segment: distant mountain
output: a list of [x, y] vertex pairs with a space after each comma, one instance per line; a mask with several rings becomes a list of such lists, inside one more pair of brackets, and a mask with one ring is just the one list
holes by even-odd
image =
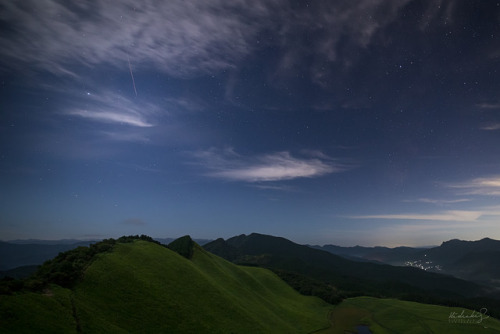
[[487, 238], [477, 241], [465, 241], [456, 239], [444, 242], [440, 246], [418, 252], [409, 258], [408, 264], [421, 267], [431, 271], [441, 272], [465, 279], [483, 283], [500, 289], [500, 241]]
[[[154, 239], [162, 244], [167, 245], [176, 240], [178, 239], [176, 238], [154, 238]], [[212, 241], [214, 240], [210, 239], [196, 239], [196, 238], [192, 240], [198, 244], [198, 245], [203, 246], [203, 245]]]
[[[44, 265], [37, 277], [24, 283], [30, 287], [46, 279], [50, 282], [58, 282], [66, 276], [78, 279], [67, 288], [53, 284], [41, 289], [41, 292], [20, 291], [13, 294], [0, 296], [0, 333], [311, 333], [329, 326], [328, 314], [333, 307], [317, 298], [302, 296], [270, 271], [262, 268], [237, 266], [204, 250], [187, 236], [170, 244], [177, 250], [191, 255], [190, 259], [166, 247], [150, 241], [127, 239], [98, 244], [90, 248], [82, 248], [64, 253]], [[74, 275], [75, 265], [84, 270]]]
[[54, 257], [61, 252], [73, 249], [79, 246], [86, 246], [96, 241], [78, 241], [75, 243], [50, 244], [46, 243], [34, 244], [16, 243], [4, 242], [0, 241], [0, 271], [4, 271], [23, 266], [38, 265]]
[[500, 251], [500, 241], [487, 238], [485, 238], [478, 241], [466, 241], [455, 239], [444, 242], [439, 246], [419, 252], [419, 257], [422, 259], [426, 258], [438, 262], [443, 265], [446, 265], [454, 263], [470, 253], [478, 253], [496, 251]]
[[5, 278], [3, 277], [18, 279], [26, 278], [28, 277], [37, 271], [38, 267], [38, 265], [29, 265], [27, 266], [22, 266], [18, 267], [8, 270], [4, 271], [0, 271], [0, 279]]
[[412, 266], [432, 272], [442, 273], [494, 287], [500, 289], [500, 241], [487, 238], [477, 241], [464, 241], [456, 239], [444, 242], [439, 246], [424, 248], [398, 247], [394, 248], [380, 247], [344, 247], [332, 245], [314, 246], [310, 247], [327, 251], [333, 254], [355, 261], [370, 261], [400, 266]]
[[432, 273], [409, 267], [398, 267], [387, 265], [351, 261], [328, 252], [297, 244], [283, 238], [253, 233], [249, 235], [241, 235], [225, 240], [219, 239], [205, 245], [205, 249], [218, 255], [227, 258], [235, 263], [257, 265], [274, 269], [289, 271], [331, 283], [348, 295], [357, 293], [366, 294], [391, 296], [395, 297], [413, 294], [421, 292], [429, 296], [444, 298], [483, 296], [486, 292], [485, 288], [476, 284], [448, 276]]
[[315, 245], [310, 247], [327, 251], [333, 254], [341, 256], [352, 260], [365, 262], [368, 261], [384, 263], [394, 265], [404, 265], [406, 261], [425, 249], [423, 248], [399, 247], [394, 248], [382, 247], [364, 247], [360, 246], [348, 247], [344, 247], [333, 245], [329, 245], [319, 246]]
[[85, 242], [91, 243], [96, 242], [101, 240], [99, 239], [84, 240], [76, 239], [61, 239], [53, 240], [33, 239], [18, 239], [14, 240], [10, 240], [6, 241], [7, 243], [14, 244], [24, 245], [29, 244], [52, 245], [67, 245], [80, 243]]

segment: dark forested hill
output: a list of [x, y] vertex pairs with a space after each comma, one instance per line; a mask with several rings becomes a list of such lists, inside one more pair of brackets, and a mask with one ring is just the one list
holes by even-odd
[[309, 247], [327, 251], [333, 254], [338, 255], [353, 260], [365, 262], [371, 261], [395, 265], [403, 265], [416, 254], [420, 253], [425, 248], [399, 247], [392, 248], [386, 247], [366, 247], [360, 246], [348, 247], [344, 247], [333, 245], [325, 245], [321, 246], [315, 245]]
[[[48, 243], [22, 243], [19, 241], [15, 243], [0, 241], [0, 270], [4, 271], [23, 266], [38, 265], [54, 257], [61, 252], [73, 249], [79, 246], [87, 246], [94, 241], [78, 241], [55, 243], [56, 244]], [[33, 242], [41, 242], [37, 241], [33, 240]]]
[[427, 248], [398, 247], [394, 248], [380, 247], [342, 247], [333, 245], [315, 246], [310, 247], [327, 251], [345, 258], [357, 261], [370, 261], [401, 266], [411, 266], [430, 271], [450, 275], [467, 280], [476, 282], [496, 288], [500, 288], [500, 241], [487, 238], [476, 241], [465, 241], [456, 239], [444, 242], [440, 246]]
[[415, 265], [424, 266], [433, 271], [449, 274], [464, 279], [482, 283], [500, 289], [500, 241], [486, 238], [476, 241], [451, 240], [443, 243], [440, 246], [421, 251], [410, 258], [411, 264]]
[[474, 283], [448, 276], [429, 272], [411, 267], [399, 267], [387, 265], [351, 261], [324, 251], [297, 244], [283, 238], [253, 233], [249, 235], [241, 235], [225, 240], [219, 239], [204, 246], [205, 249], [228, 259], [236, 263], [256, 265], [299, 274], [333, 284], [346, 294], [357, 293], [399, 297], [420, 294], [434, 298], [455, 298], [483, 296], [488, 293], [488, 289]]

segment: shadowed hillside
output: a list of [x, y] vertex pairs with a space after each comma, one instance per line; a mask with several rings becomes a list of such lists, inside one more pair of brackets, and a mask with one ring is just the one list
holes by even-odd
[[[496, 315], [500, 309], [500, 304], [498, 300], [491, 299], [485, 300], [484, 297], [495, 297], [494, 293], [487, 288], [471, 282], [410, 267], [397, 267], [388, 265], [351, 261], [328, 252], [297, 244], [283, 238], [254, 233], [250, 235], [241, 235], [225, 240], [219, 239], [205, 245], [205, 249], [227, 258], [235, 263], [260, 266], [272, 269], [299, 291], [303, 291], [302, 287], [304, 283], [308, 288], [307, 294], [317, 295], [326, 300], [331, 301], [339, 300], [346, 297], [360, 295], [369, 295], [379, 297], [391, 297], [438, 304], [475, 306], [486, 303], [491, 306], [491, 311]], [[323, 282], [320, 293], [309, 287], [318, 286], [317, 281]], [[314, 282], [308, 281], [304, 277], [315, 280]]]
[[446, 274], [496, 288], [500, 288], [500, 241], [487, 238], [475, 241], [451, 240], [444, 242], [439, 246], [430, 248], [422, 248], [400, 247], [393, 248], [381, 247], [342, 247], [333, 245], [311, 246], [312, 248], [324, 250], [351, 260], [357, 261], [382, 263], [401, 266], [412, 266], [432, 272]]

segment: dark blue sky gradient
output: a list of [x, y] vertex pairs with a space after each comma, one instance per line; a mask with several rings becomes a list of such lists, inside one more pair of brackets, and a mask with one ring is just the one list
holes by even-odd
[[283, 236], [301, 243], [352, 245], [429, 245], [453, 238], [474, 239], [485, 237], [500, 239], [500, 3], [496, 1], [428, 1], [374, 0], [322, 2], [262, 1], [123, 1], [119, 4], [96, 0], [67, 4], [55, 0], [14, 2], [0, 0], [0, 231], [0, 239], [37, 238], [101, 238], [143, 233], [156, 237], [175, 237], [188, 234], [198, 238], [230, 237], [236, 234], [258, 232]]

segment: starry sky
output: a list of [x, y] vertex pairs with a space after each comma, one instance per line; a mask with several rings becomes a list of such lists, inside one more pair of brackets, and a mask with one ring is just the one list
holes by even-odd
[[0, 239], [102, 238], [141, 233], [156, 237], [176, 237], [188, 234], [196, 238], [223, 238], [256, 232], [286, 237], [296, 242], [313, 244], [409, 246], [435, 245], [453, 238], [475, 240], [485, 237], [500, 239], [500, 1], [485, 0], [360, 0], [320, 1], [248, 0], [112, 1], [0, 0]]

